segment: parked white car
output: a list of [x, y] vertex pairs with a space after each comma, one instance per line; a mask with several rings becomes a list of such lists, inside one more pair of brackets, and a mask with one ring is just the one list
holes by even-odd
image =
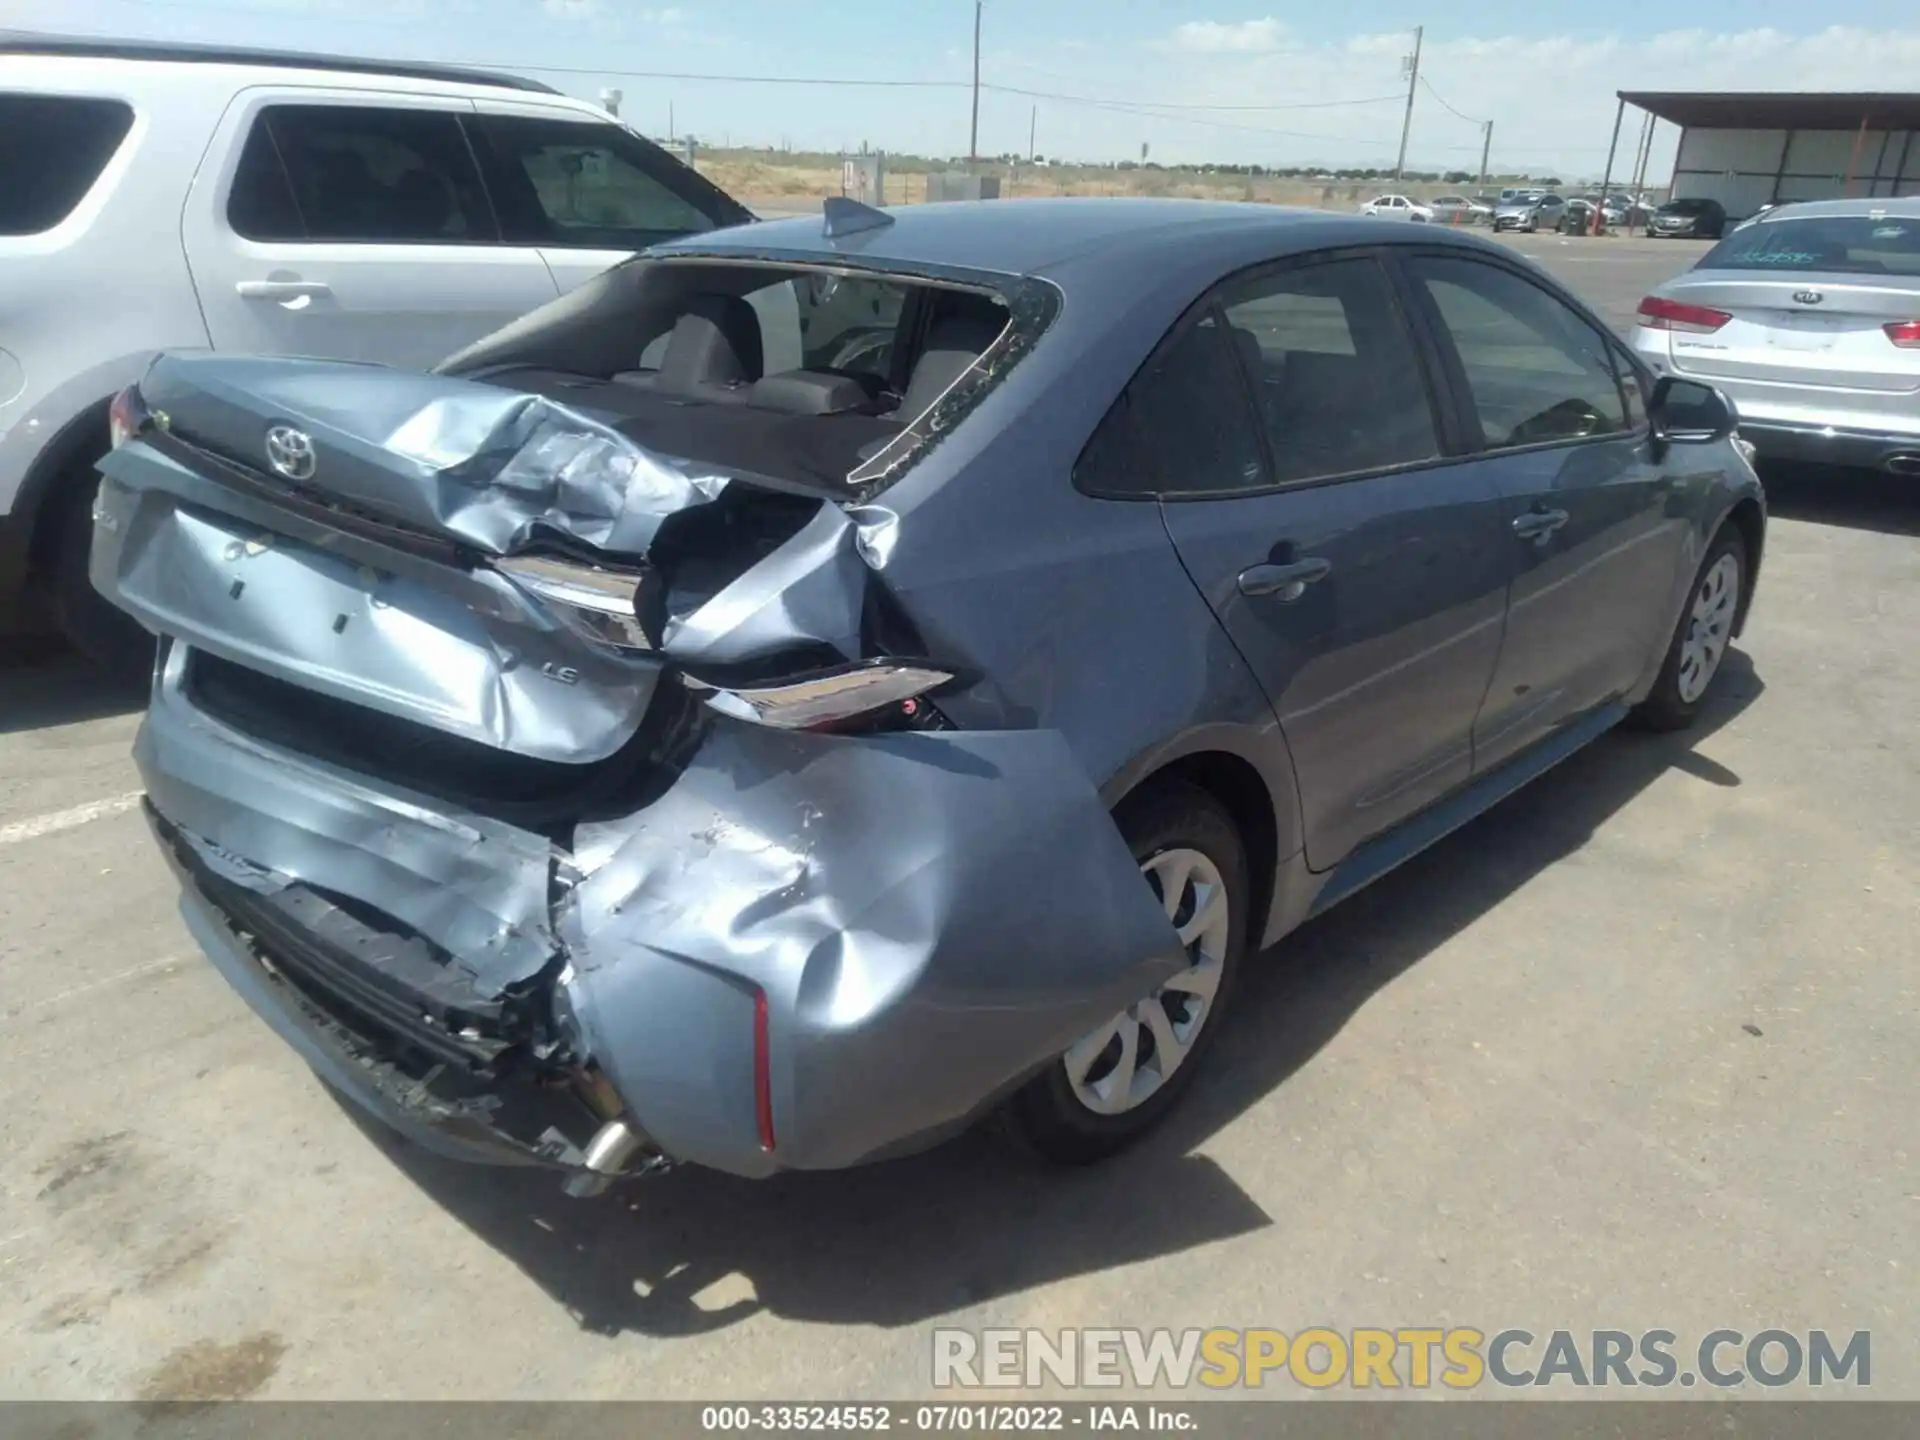
[[1359, 209], [1361, 214], [1396, 220], [1425, 223], [1433, 221], [1433, 212], [1429, 207], [1421, 205], [1402, 195], [1383, 195], [1370, 201]]
[[1639, 304], [1633, 346], [1655, 373], [1714, 386], [1737, 405], [1740, 435], [1764, 458], [1866, 468], [1909, 479], [1920, 478], [1920, 196], [1839, 199], [1775, 205], [1753, 224], [1734, 229], [1688, 269], [1659, 286]]
[[461, 70], [259, 52], [98, 41], [0, 41], [0, 135], [31, 135], [32, 145], [0, 147], [0, 627], [41, 609], [84, 649], [104, 659], [137, 656], [145, 639], [95, 593], [85, 575], [96, 462], [109, 448], [109, 401], [163, 350], [263, 351], [425, 368], [653, 242], [750, 220], [746, 210], [691, 170], [602, 111], [533, 82]]

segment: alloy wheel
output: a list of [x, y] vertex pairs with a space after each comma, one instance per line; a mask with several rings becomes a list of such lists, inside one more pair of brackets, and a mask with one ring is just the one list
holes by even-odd
[[1678, 697], [1689, 706], [1701, 698], [1717, 671], [1729, 640], [1739, 592], [1740, 566], [1737, 557], [1730, 553], [1721, 555], [1703, 577], [1696, 592], [1682, 646], [1677, 678]]
[[1153, 887], [1186, 950], [1189, 967], [1169, 978], [1155, 994], [1132, 1005], [1070, 1047], [1062, 1059], [1074, 1097], [1089, 1110], [1100, 1115], [1120, 1115], [1141, 1106], [1160, 1090], [1185, 1061], [1210, 1015], [1223, 974], [1232, 929], [1228, 892], [1217, 865], [1203, 853], [1190, 847], [1162, 851], [1142, 863], [1142, 873]]

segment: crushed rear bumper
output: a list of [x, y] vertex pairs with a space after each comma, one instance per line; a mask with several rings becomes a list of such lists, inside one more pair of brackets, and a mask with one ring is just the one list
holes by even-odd
[[[654, 1155], [756, 1177], [787, 1168], [836, 1168], [920, 1147], [954, 1132], [1110, 1014], [1153, 989], [1182, 963], [1177, 938], [1064, 740], [1050, 732], [917, 732], [854, 738], [779, 732], [718, 718], [676, 783], [633, 816], [576, 825], [568, 846], [279, 748], [236, 730], [193, 704], [184, 644], [166, 652], [136, 751], [163, 846], [182, 879], [185, 922], [232, 987], [336, 1089], [426, 1147], [460, 1159], [578, 1169], [598, 1123], [581, 1076], [603, 1077], [620, 1115]], [[765, 1149], [757, 1123], [756, 1006], [763, 995], [773, 1147]]]

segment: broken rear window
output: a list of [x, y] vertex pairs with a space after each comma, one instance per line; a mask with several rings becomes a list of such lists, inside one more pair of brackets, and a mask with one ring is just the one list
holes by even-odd
[[964, 417], [1029, 349], [1057, 310], [1057, 292], [1041, 281], [807, 264], [678, 258], [634, 261], [600, 277], [575, 295], [453, 358], [442, 368], [499, 386], [540, 394], [599, 419], [655, 453], [707, 467], [784, 480], [843, 499], [866, 498], [886, 486]]

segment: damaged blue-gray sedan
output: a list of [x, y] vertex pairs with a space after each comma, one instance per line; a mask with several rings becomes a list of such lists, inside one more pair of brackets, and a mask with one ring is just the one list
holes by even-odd
[[1629, 716], [1676, 728], [1697, 713], [1748, 610], [1761, 558], [1765, 507], [1724, 398], [1705, 386], [1653, 378], [1607, 328], [1534, 268], [1474, 238], [1261, 207], [1064, 200], [875, 211], [835, 201], [825, 215], [701, 236], [652, 250], [423, 374], [310, 360], [167, 356], [115, 404], [92, 555], [95, 585], [161, 638], [151, 707], [137, 743], [153, 828], [182, 882], [185, 920], [215, 966], [327, 1082], [425, 1146], [469, 1159], [554, 1166], [577, 1193], [681, 1161], [749, 1176], [850, 1165], [924, 1146], [992, 1113], [1053, 1158], [1096, 1159], [1156, 1122], [1194, 1077], [1229, 1012], [1243, 960]]

